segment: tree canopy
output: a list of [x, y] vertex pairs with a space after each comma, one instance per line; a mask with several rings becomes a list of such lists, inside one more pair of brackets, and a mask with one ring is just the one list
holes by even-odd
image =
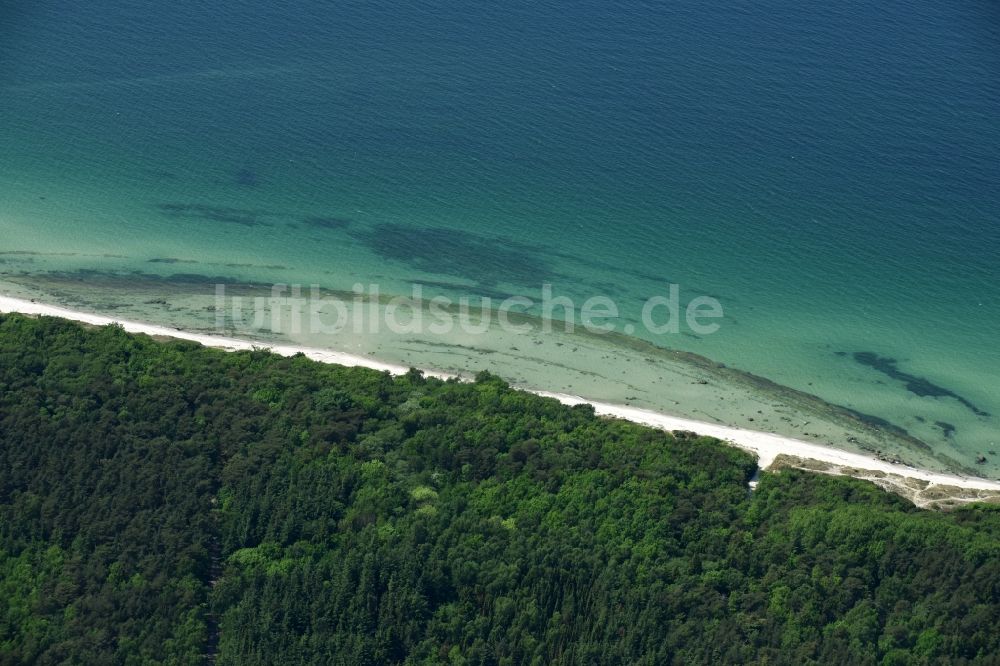
[[950, 513], [925, 512], [865, 482], [792, 471], [764, 475], [752, 496], [746, 486], [757, 465], [748, 454], [708, 438], [665, 433], [511, 389], [488, 373], [469, 383], [429, 379], [414, 371], [402, 377], [255, 351], [228, 352], [127, 334], [118, 327], [89, 328], [58, 319], [0, 315], [0, 664], [582, 664], [772, 664], [991, 664], [1000, 652], [1000, 508], [974, 504]]

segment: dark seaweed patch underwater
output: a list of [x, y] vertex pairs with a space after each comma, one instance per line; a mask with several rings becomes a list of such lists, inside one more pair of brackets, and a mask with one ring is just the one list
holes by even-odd
[[853, 357], [858, 363], [872, 368], [895, 380], [902, 382], [908, 391], [920, 397], [948, 397], [953, 398], [965, 406], [978, 416], [988, 417], [990, 414], [978, 408], [968, 400], [950, 390], [935, 384], [926, 378], [916, 376], [905, 372], [898, 369], [896, 359], [889, 357], [883, 357], [873, 352], [854, 352]]
[[439, 228], [416, 228], [395, 224], [380, 224], [367, 231], [355, 233], [355, 237], [366, 244], [374, 253], [383, 258], [403, 263], [422, 272], [448, 275], [471, 280], [480, 286], [489, 288], [504, 283], [526, 286], [536, 286], [553, 277], [553, 270], [548, 260], [538, 249], [513, 240], [483, 236], [460, 230]]
[[161, 203], [156, 206], [161, 213], [170, 217], [189, 219], [199, 219], [208, 221], [235, 224], [251, 227], [258, 226], [273, 226], [269, 223], [260, 219], [266, 214], [255, 210], [190, 203]]
[[238, 185], [246, 187], [255, 187], [259, 185], [260, 179], [256, 171], [249, 168], [244, 168], [237, 171], [234, 175], [234, 182]]
[[304, 224], [309, 227], [321, 229], [342, 229], [351, 225], [351, 219], [329, 216], [308, 216], [300, 219]]

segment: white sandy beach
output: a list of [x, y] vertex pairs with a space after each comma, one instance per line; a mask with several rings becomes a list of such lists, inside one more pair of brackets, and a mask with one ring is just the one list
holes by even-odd
[[[824, 463], [839, 469], [863, 470], [874, 475], [884, 474], [925, 482], [931, 486], [942, 486], [976, 490], [1000, 492], [1000, 482], [985, 479], [945, 474], [892, 463], [873, 457], [807, 442], [775, 434], [699, 421], [632, 407], [592, 401], [584, 397], [533, 389], [527, 389], [541, 396], [554, 398], [567, 405], [591, 403], [598, 414], [621, 418], [670, 431], [685, 430], [717, 438], [757, 454], [761, 469], [769, 469], [780, 454]], [[384, 363], [374, 359], [332, 350], [272, 344], [213, 335], [192, 333], [177, 329], [70, 310], [46, 304], [0, 295], [0, 312], [19, 312], [24, 314], [53, 316], [95, 325], [119, 324], [128, 332], [190, 340], [211, 347], [229, 350], [244, 350], [256, 347], [269, 349], [278, 354], [289, 356], [299, 353], [321, 362], [364, 367], [396, 374], [403, 374], [409, 369], [401, 365]], [[446, 379], [452, 375], [425, 369], [425, 375]], [[865, 478], [871, 477], [865, 474], [853, 474]]]

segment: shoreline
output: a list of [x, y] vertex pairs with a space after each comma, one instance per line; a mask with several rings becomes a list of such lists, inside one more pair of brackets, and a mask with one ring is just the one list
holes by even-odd
[[[382, 326], [347, 321], [335, 335], [302, 327], [299, 314], [285, 305], [263, 304], [263, 320], [246, 327], [245, 316], [232, 308], [244, 299], [270, 295], [269, 286], [240, 282], [224, 306], [222, 329], [219, 325], [219, 296], [206, 291], [208, 276], [167, 281], [137, 275], [43, 274], [0, 278], [0, 295], [136, 322], [148, 322], [183, 331], [252, 341], [257, 343], [339, 351], [408, 368], [424, 368], [469, 378], [483, 369], [501, 377], [515, 388], [541, 389], [615, 405], [631, 406], [702, 422], [776, 434], [926, 470], [974, 478], [1000, 479], [1000, 461], [976, 467], [971, 451], [992, 438], [993, 432], [963, 443], [926, 430], [940, 427], [937, 413], [891, 421], [833, 402], [801, 386], [794, 388], [690, 350], [664, 346], [645, 339], [620, 333], [593, 334], [582, 328], [547, 331], [544, 318], [514, 312], [527, 329], [512, 331], [488, 324], [488, 330], [450, 331], [443, 335], [419, 330], [401, 334]], [[390, 296], [383, 294], [367, 301], [372, 316], [385, 317]], [[349, 299], [353, 295], [326, 287], [330, 295]], [[339, 317], [334, 310], [322, 309], [320, 314]]]
[[[942, 473], [889, 462], [875, 457], [817, 444], [782, 435], [681, 417], [641, 408], [591, 400], [571, 394], [515, 385], [515, 387], [543, 397], [553, 398], [566, 405], [591, 404], [598, 415], [614, 417], [669, 431], [685, 430], [712, 437], [757, 455], [759, 469], [766, 470], [773, 468], [777, 459], [780, 464], [823, 473], [845, 474], [872, 481], [898, 492], [913, 485], [887, 479], [886, 475], [903, 480], [916, 480], [924, 485], [917, 494], [934, 487], [1000, 492], [1000, 481]], [[406, 373], [410, 367], [329, 349], [278, 344], [185, 331], [181, 329], [77, 311], [34, 301], [0, 295], [0, 312], [16, 312], [28, 315], [57, 317], [98, 326], [117, 324], [129, 332], [188, 340], [210, 347], [231, 351], [264, 348], [283, 356], [301, 353], [313, 360], [385, 371], [395, 375]], [[830, 467], [826, 470], [807, 465], [788, 465], [788, 460], [817, 461]], [[426, 376], [449, 379], [460, 375], [430, 370], [422, 370]], [[980, 498], [955, 498], [960, 503]], [[920, 506], [914, 497], [909, 498]]]

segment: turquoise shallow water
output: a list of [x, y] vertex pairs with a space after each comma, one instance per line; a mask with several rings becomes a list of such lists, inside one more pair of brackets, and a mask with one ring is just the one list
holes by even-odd
[[398, 293], [419, 279], [431, 293], [536, 296], [543, 281], [578, 300], [597, 294], [613, 297], [627, 319], [636, 319], [644, 300], [677, 282], [684, 298], [710, 293], [727, 313], [713, 336], [647, 336], [658, 343], [699, 353], [902, 426], [933, 445], [964, 450], [967, 459], [1000, 443], [1000, 360], [995, 341], [1000, 315], [996, 260], [1000, 247], [1000, 16], [991, 2], [804, 6], [789, 2], [735, 3], [722, 8], [693, 3], [512, 3], [499, 7], [444, 3], [302, 3], [294, 13], [245, 3], [195, 4], [97, 3], [71, 8], [43, 1], [0, 16], [0, 227], [0, 268], [10, 273], [66, 271], [185, 273], [264, 282], [313, 282], [344, 289], [361, 280]]

